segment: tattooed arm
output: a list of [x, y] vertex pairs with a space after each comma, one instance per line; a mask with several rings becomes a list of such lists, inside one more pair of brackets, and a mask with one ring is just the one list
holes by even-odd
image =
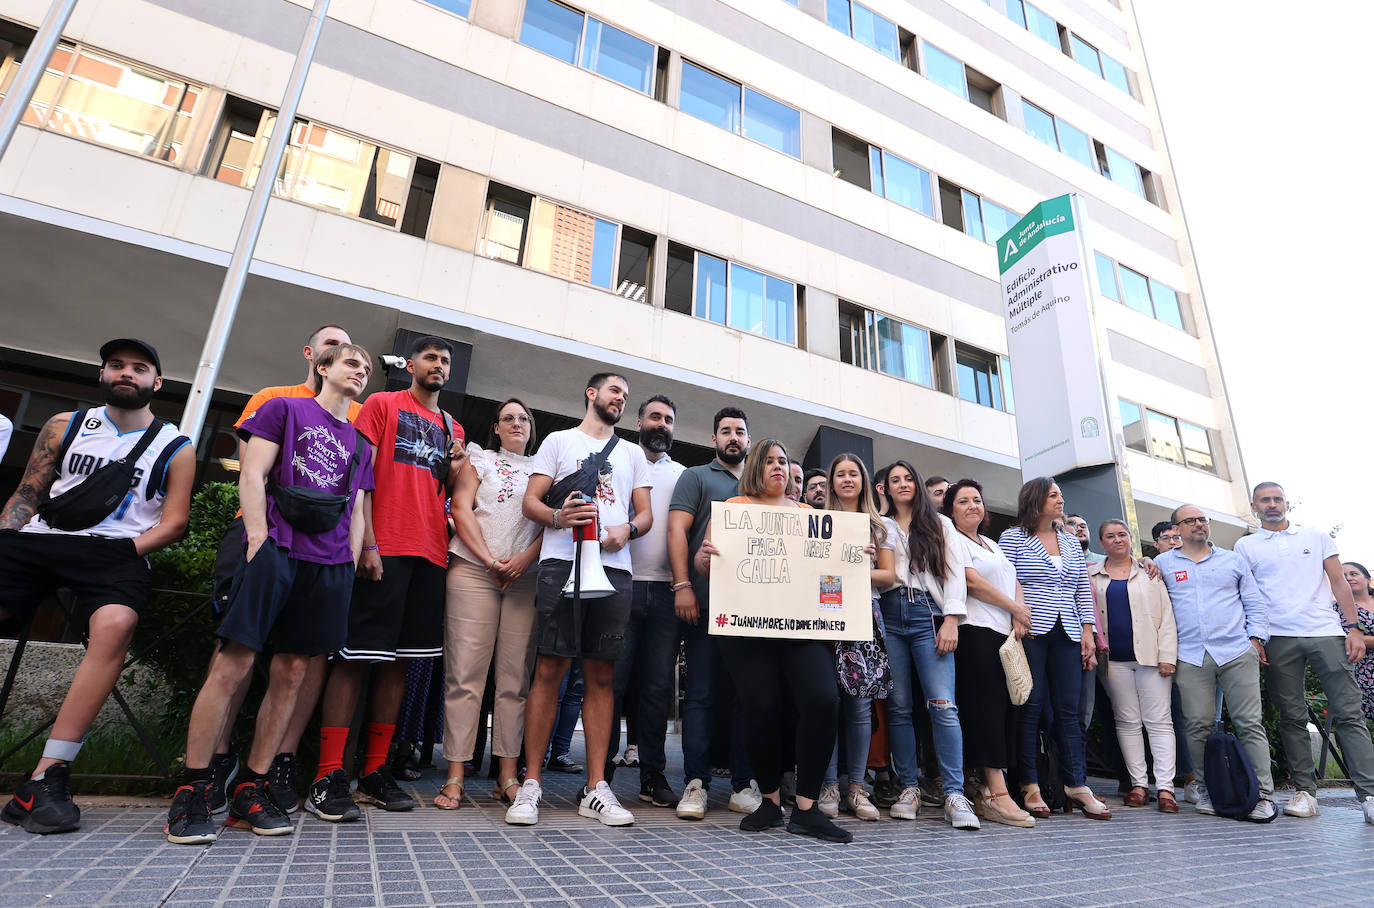
[[47, 498], [49, 489], [57, 477], [59, 468], [58, 457], [61, 440], [74, 413], [67, 412], [57, 414], [48, 420], [40, 432], [19, 485], [0, 514], [0, 529], [18, 529], [27, 524], [36, 512], [38, 504]]

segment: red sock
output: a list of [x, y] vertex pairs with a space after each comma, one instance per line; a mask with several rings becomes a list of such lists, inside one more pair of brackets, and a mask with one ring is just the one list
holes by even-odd
[[320, 758], [316, 781], [322, 778], [334, 770], [343, 770], [343, 757], [349, 733], [349, 727], [338, 727], [322, 726], [320, 732]]
[[386, 762], [395, 729], [395, 724], [368, 723], [366, 732], [365, 759], [362, 775], [366, 775], [376, 770]]

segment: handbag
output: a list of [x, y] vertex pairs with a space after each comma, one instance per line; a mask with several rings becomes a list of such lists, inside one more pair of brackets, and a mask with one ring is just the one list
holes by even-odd
[[1009, 696], [1013, 705], [1022, 706], [1027, 702], [1033, 686], [1033, 679], [1022, 643], [1016, 636], [1014, 629], [997, 651], [1003, 668]]
[[361, 459], [362, 438], [355, 428], [355, 449], [351, 458], [346, 487], [349, 491], [342, 494], [331, 493], [313, 488], [279, 484], [274, 475], [268, 475], [267, 492], [276, 504], [278, 513], [294, 530], [313, 535], [330, 531], [337, 527], [352, 496], [354, 478]]
[[554, 483], [543, 498], [543, 503], [550, 508], [559, 509], [574, 491], [580, 491], [587, 501], [595, 500], [601, 469], [608, 460], [611, 452], [619, 440], [618, 436], [613, 432], [609, 440], [600, 452], [587, 457], [576, 470]]
[[[146, 452], [165, 424], [163, 420], [155, 419], [144, 431], [135, 445], [124, 457], [105, 463], [72, 488], [39, 504], [37, 510], [40, 517], [53, 529], [72, 532], [88, 529], [100, 523], [111, 515], [129, 493], [135, 482], [137, 460]], [[58, 463], [62, 463], [74, 437], [74, 432], [69, 432], [61, 447]], [[80, 410], [73, 414], [69, 426], [76, 427], [84, 422], [88, 410]]]
[[859, 698], [885, 698], [891, 691], [893, 684], [881, 621], [875, 603], [873, 618], [873, 639], [869, 641], [837, 641], [835, 645], [836, 664], [839, 686], [844, 693]]

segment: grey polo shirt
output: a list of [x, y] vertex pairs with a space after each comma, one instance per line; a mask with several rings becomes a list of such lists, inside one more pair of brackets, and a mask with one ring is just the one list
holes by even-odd
[[[686, 469], [677, 480], [669, 507], [670, 511], [680, 511], [693, 515], [693, 522], [689, 534], [689, 560], [693, 560], [705, 538], [711, 517], [711, 504], [738, 495], [738, 479], [714, 458], [709, 464]], [[690, 576], [694, 592], [700, 604], [706, 604], [709, 591], [709, 578], [701, 575], [689, 566]]]

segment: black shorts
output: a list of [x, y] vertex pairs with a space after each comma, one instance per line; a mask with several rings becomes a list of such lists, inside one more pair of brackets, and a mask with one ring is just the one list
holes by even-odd
[[[610, 661], [618, 659], [623, 652], [625, 634], [632, 606], [632, 574], [628, 571], [610, 568], [605, 571], [616, 591], [614, 595], [592, 599], [584, 599], [575, 610], [572, 597], [564, 597], [562, 591], [567, 582], [572, 566], [571, 561], [549, 559], [539, 563], [535, 599], [537, 615], [536, 641], [538, 654], [570, 658], [579, 656]], [[580, 610], [580, 621], [575, 613]]]
[[354, 568], [352, 562], [328, 565], [293, 559], [268, 537], [250, 561], [240, 559], [217, 635], [222, 640], [238, 642], [260, 653], [271, 637], [276, 652], [307, 655], [329, 654], [337, 650], [345, 640]]
[[347, 643], [336, 652], [339, 658], [352, 661], [376, 662], [441, 656], [443, 652], [446, 569], [420, 556], [382, 556], [382, 579], [375, 581], [359, 578], [355, 580], [349, 613]]
[[229, 523], [216, 555], [212, 597], [214, 610], [217, 615], [223, 615], [228, 605], [234, 581], [245, 552], [246, 543], [244, 522], [242, 516], [237, 516]]
[[4, 530], [0, 532], [0, 615], [27, 624], [37, 607], [59, 588], [69, 588], [75, 595], [77, 608], [87, 616], [104, 605], [119, 604], [140, 612], [147, 601], [151, 585], [151, 573], [147, 560], [135, 552], [133, 539]]

